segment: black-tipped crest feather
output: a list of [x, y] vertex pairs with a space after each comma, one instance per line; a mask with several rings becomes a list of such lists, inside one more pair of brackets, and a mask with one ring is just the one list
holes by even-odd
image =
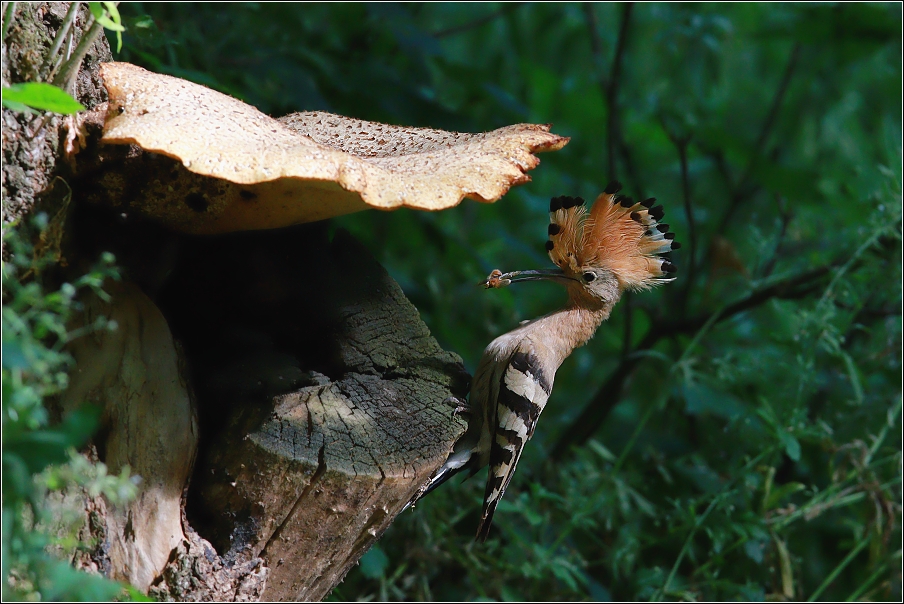
[[611, 195], [616, 193], [622, 189], [622, 183], [616, 180], [614, 180], [609, 182], [604, 190], [605, 193]]

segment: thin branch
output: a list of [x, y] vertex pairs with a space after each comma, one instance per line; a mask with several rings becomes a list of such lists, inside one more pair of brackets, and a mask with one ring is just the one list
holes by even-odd
[[[634, 7], [634, 3], [627, 3], [624, 8], [608, 85], [609, 94], [607, 100], [609, 107], [607, 143], [609, 157], [610, 179], [616, 173], [615, 148], [615, 143], [621, 139], [621, 131], [619, 125], [618, 91], [621, 80], [621, 73], [629, 23]], [[634, 193], [639, 195], [639, 191]]]
[[748, 165], [747, 171], [741, 179], [740, 184], [744, 184], [755, 166], [758, 157], [763, 151], [766, 143], [774, 125], [788, 88], [799, 58], [801, 47], [799, 43], [796, 43], [791, 52], [778, 88], [774, 97], [768, 113], [754, 147], [755, 152]]
[[[582, 6], [589, 31], [590, 37], [591, 52], [597, 69], [601, 71], [603, 64], [602, 48], [601, 39], [598, 30], [598, 20], [592, 3], [584, 2]], [[606, 93], [606, 82], [600, 78], [598, 82], [602, 85], [604, 96]]]
[[[620, 81], [628, 28], [633, 10], [633, 3], [627, 3], [623, 11], [615, 51], [611, 65], [608, 80], [600, 74], [598, 78], [598, 83], [607, 104], [607, 154], [608, 178], [615, 178], [617, 173], [615, 149], [620, 139], [618, 124], [618, 90]], [[590, 36], [591, 49], [597, 68], [601, 70], [603, 65], [602, 46], [597, 17], [592, 4], [585, 2], [582, 6], [585, 16]]]
[[732, 187], [733, 191], [729, 205], [721, 220], [716, 232], [723, 232], [741, 203], [752, 196], [752, 189], [748, 186], [748, 182], [764, 149], [773, 128], [799, 59], [801, 47], [797, 42], [792, 50], [768, 112], [754, 146], [754, 150], [746, 168], [737, 183]]
[[624, 304], [624, 319], [625, 323], [624, 327], [622, 347], [622, 359], [626, 358], [631, 351], [633, 335], [633, 294], [629, 291], [622, 297], [622, 304]]
[[677, 305], [683, 316], [690, 291], [696, 280], [696, 261], [697, 239], [695, 219], [691, 202], [687, 151], [691, 139], [691, 135], [680, 136], [671, 131], [664, 117], [659, 120], [668, 137], [675, 147], [679, 156], [684, 207], [688, 226], [688, 263], [684, 279], [684, 286], [679, 293]]
[[628, 180], [631, 184], [631, 189], [634, 195], [639, 199], [643, 199], [647, 196], [644, 193], [641, 180], [634, 161], [632, 152], [626, 143], [620, 129], [617, 131], [619, 152], [626, 171], [628, 176]]
[[683, 316], [697, 273], [697, 229], [694, 217], [694, 211], [691, 207], [691, 188], [687, 165], [687, 147], [690, 142], [690, 137], [686, 137], [678, 146], [678, 158], [681, 162], [681, 190], [684, 197], [684, 214], [687, 221], [687, 226], [690, 251], [688, 252], [687, 275], [681, 295], [681, 312]]
[[69, 7], [65, 15], [62, 23], [55, 35], [53, 43], [47, 55], [39, 73], [39, 80], [43, 80], [48, 77], [51, 71], [51, 66], [54, 65], [57, 54], [65, 41], [69, 32], [71, 26], [78, 13], [82, 2], [72, 2]]
[[77, 74], [83, 60], [103, 30], [103, 25], [92, 16], [88, 30], [84, 33], [78, 44], [70, 57], [65, 62], [62, 66], [59, 72], [53, 79], [52, 84], [60, 87], [68, 91]]
[[515, 2], [507, 4], [502, 8], [494, 12], [466, 23], [448, 28], [434, 33], [432, 37], [441, 38], [459, 34], [474, 28], [479, 27], [524, 5], [527, 2]]
[[739, 314], [760, 306], [771, 299], [797, 299], [805, 297], [817, 291], [834, 265], [825, 265], [783, 279], [756, 291], [741, 299], [712, 313], [705, 313], [689, 319], [674, 321], [654, 322], [635, 351], [623, 359], [582, 412], [563, 433], [553, 449], [552, 458], [557, 461], [566, 456], [571, 448], [585, 444], [606, 420], [609, 414], [619, 401], [624, 384], [644, 357], [641, 353], [652, 348], [662, 339], [695, 332], [708, 324], [718, 324]]
[[788, 209], [787, 201], [782, 197], [776, 194], [776, 202], [778, 206], [781, 219], [780, 229], [776, 239], [776, 243], [772, 253], [762, 269], [762, 278], [768, 277], [772, 272], [776, 264], [778, 258], [781, 254], [788, 226], [792, 218], [792, 214]]
[[608, 83], [608, 87], [613, 97], [617, 95], [618, 87], [620, 81], [624, 52], [626, 44], [627, 32], [634, 6], [634, 2], [629, 2], [624, 5], [622, 17], [609, 79]]
[[7, 36], [17, 8], [17, 2], [6, 2], [4, 8], [3, 12], [2, 35], [2, 39], [5, 40]]

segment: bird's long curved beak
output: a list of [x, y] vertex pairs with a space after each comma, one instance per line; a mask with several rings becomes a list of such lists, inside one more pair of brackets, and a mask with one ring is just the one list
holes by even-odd
[[494, 270], [483, 284], [487, 288], [498, 288], [507, 286], [514, 282], [533, 281], [547, 280], [567, 282], [574, 279], [565, 275], [561, 269], [542, 269], [538, 270], [530, 270], [502, 273]]

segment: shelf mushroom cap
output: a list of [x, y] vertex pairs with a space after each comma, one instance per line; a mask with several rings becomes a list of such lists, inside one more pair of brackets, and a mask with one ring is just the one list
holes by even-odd
[[110, 97], [101, 142], [136, 145], [145, 151], [174, 158], [181, 165], [165, 182], [150, 185], [140, 197], [129, 202], [143, 213], [159, 219], [175, 229], [198, 234], [272, 228], [318, 220], [371, 208], [390, 210], [403, 207], [425, 210], [439, 210], [454, 207], [465, 197], [491, 203], [504, 195], [511, 186], [531, 180], [526, 173], [540, 163], [534, 153], [561, 149], [570, 139], [549, 132], [549, 125], [518, 124], [483, 133], [463, 133], [382, 124], [321, 112], [302, 112], [275, 119], [230, 96], [175, 77], [157, 74], [127, 63], [113, 62], [104, 64], [100, 71]]

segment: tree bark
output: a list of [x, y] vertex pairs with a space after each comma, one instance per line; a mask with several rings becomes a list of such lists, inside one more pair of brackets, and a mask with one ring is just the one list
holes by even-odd
[[[64, 168], [61, 145], [73, 124], [65, 117], [49, 113], [35, 116], [2, 108], [3, 134], [2, 201], [4, 225], [45, 210], [52, 219], [64, 208], [63, 195], [51, 184]], [[31, 3], [19, 1], [7, 35], [2, 44], [0, 75], [3, 87], [22, 82], [37, 81], [58, 28], [62, 23], [70, 4], [66, 2]], [[75, 80], [75, 96], [89, 109], [107, 100], [106, 89], [102, 86], [98, 73], [99, 63], [113, 60], [107, 40], [101, 35], [89, 51]], [[87, 5], [83, 2], [72, 26], [76, 45], [91, 15]], [[9, 3], [3, 2], [3, 14]]]
[[[113, 473], [127, 464], [143, 478], [139, 498], [119, 510], [98, 499], [85, 498], [85, 528], [98, 542], [83, 565], [133, 584], [161, 600], [319, 600], [326, 596], [381, 534], [424, 480], [441, 464], [465, 425], [445, 399], [466, 394], [469, 380], [458, 357], [441, 349], [395, 282], [351, 236], [340, 231], [331, 240], [323, 223], [259, 233], [208, 237], [175, 234], [137, 218], [86, 204], [92, 183], [71, 166], [64, 142], [74, 122], [58, 116], [25, 116], [3, 108], [3, 205], [5, 225], [47, 210], [55, 233], [46, 249], [60, 260], [58, 280], [75, 277], [103, 251], [114, 251], [125, 276], [123, 283], [110, 286], [111, 302], [86, 298], [82, 326], [100, 312], [118, 322], [118, 331], [85, 336], [70, 347], [77, 364], [60, 405], [63, 412], [89, 400], [104, 407], [103, 426], [92, 446]], [[19, 4], [3, 49], [3, 85], [35, 80], [68, 7], [65, 3]], [[76, 98], [90, 108], [106, 99], [97, 75], [98, 61], [111, 59], [108, 45], [102, 36], [79, 71]], [[76, 41], [87, 23], [87, 5], [82, 6], [75, 23]], [[77, 166], [95, 164], [79, 156]]]

